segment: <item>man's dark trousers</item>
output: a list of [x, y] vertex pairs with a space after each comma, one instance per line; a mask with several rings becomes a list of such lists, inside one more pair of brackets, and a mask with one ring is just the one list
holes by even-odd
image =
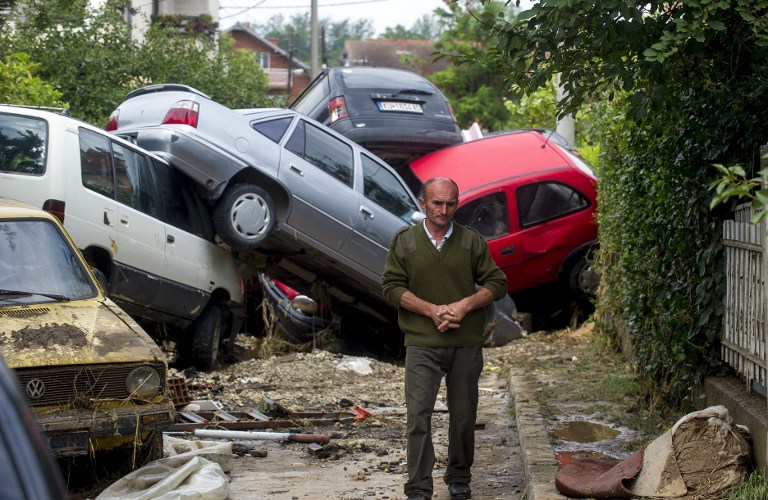
[[444, 478], [445, 483], [459, 482], [468, 484], [471, 480], [471, 468], [474, 458], [474, 432], [478, 403], [478, 382], [483, 366], [482, 347], [420, 347], [408, 346], [406, 351], [405, 368], [405, 387], [407, 410], [407, 464], [409, 479], [404, 488], [405, 495], [420, 492], [431, 498], [433, 490], [432, 470], [435, 462], [432, 434], [431, 418], [443, 374], [446, 378], [447, 400], [449, 411], [449, 437], [448, 464]]

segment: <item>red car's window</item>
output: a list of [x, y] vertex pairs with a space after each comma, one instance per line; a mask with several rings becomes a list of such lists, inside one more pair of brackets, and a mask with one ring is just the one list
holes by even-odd
[[549, 221], [584, 209], [589, 207], [589, 200], [581, 193], [569, 185], [557, 182], [539, 182], [518, 187], [516, 194], [521, 227], [524, 228]]
[[456, 212], [454, 218], [459, 223], [471, 227], [476, 230], [487, 240], [494, 239], [509, 234], [509, 213], [506, 195], [502, 192], [497, 192], [472, 201], [460, 207]]

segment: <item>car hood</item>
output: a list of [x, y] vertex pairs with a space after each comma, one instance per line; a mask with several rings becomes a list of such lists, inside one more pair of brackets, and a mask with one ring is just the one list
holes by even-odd
[[165, 360], [164, 354], [149, 336], [129, 317], [112, 302], [107, 300], [80, 301], [72, 304], [39, 304], [27, 307], [0, 308], [0, 352], [10, 367], [17, 368], [64, 365], [83, 365], [101, 363], [123, 363]]

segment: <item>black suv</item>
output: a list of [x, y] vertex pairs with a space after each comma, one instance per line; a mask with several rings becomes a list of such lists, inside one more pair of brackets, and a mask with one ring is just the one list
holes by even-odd
[[409, 161], [441, 148], [462, 142], [461, 132], [448, 101], [438, 88], [421, 76], [411, 72], [392, 68], [354, 66], [350, 67], [337, 67], [324, 70], [289, 107], [322, 123], [373, 152], [399, 170]]

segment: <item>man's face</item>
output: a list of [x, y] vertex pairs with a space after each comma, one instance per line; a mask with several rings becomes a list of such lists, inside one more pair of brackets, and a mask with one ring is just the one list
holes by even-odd
[[438, 180], [427, 186], [422, 196], [419, 200], [422, 210], [425, 212], [428, 222], [437, 227], [442, 228], [449, 226], [452, 219], [458, 206], [458, 194], [454, 186], [450, 181]]

